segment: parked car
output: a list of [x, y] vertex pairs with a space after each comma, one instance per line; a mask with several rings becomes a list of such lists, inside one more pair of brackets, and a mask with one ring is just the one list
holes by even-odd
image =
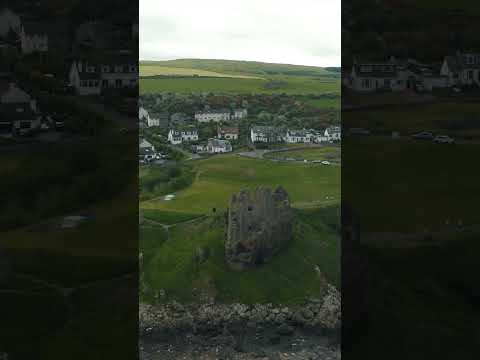
[[320, 163], [323, 165], [328, 165], [332, 164], [328, 161], [325, 160]]
[[443, 143], [450, 144], [454, 143], [454, 139], [446, 135], [438, 135], [432, 140], [436, 143]]
[[366, 129], [362, 128], [350, 128], [349, 131], [350, 134], [355, 135], [369, 135], [370, 133], [370, 131]]
[[434, 137], [432, 133], [424, 131], [425, 132], [422, 132], [412, 135], [412, 138], [415, 139], [428, 140], [432, 140]]

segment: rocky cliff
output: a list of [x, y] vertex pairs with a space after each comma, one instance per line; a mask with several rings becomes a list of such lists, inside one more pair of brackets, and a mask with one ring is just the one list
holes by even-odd
[[242, 270], [256, 266], [267, 261], [292, 238], [292, 215], [289, 196], [283, 188], [279, 186], [273, 193], [270, 188], [259, 187], [254, 191], [243, 190], [233, 195], [230, 201], [228, 215], [228, 227], [225, 248], [225, 258], [228, 265], [235, 270]]

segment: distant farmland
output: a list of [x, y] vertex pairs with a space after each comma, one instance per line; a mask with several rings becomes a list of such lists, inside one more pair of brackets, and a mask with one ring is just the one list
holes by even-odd
[[304, 77], [287, 77], [280, 79], [231, 78], [221, 77], [194, 77], [176, 78], [173, 77], [169, 78], [140, 78], [140, 94], [150, 93], [169, 92], [185, 93], [196, 92], [220, 92], [243, 93], [284, 93], [293, 94], [330, 93], [340, 93], [340, 82], [336, 79], [328, 79]]
[[188, 68], [174, 67], [152, 64], [140, 64], [140, 76], [145, 77], [162, 75], [169, 76], [188, 76], [211, 77], [218, 77], [241, 78], [245, 78], [260, 79], [260, 77], [245, 75], [236, 75], [220, 73], [218, 72], [199, 69]]

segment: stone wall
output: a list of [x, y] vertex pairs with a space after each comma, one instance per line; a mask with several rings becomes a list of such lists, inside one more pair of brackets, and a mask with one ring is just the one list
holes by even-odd
[[287, 243], [292, 238], [293, 228], [289, 196], [282, 187], [278, 187], [273, 193], [269, 188], [260, 187], [253, 191], [243, 190], [232, 196], [229, 204], [227, 237], [225, 245], [225, 258], [228, 265], [235, 270], [242, 270], [256, 266], [267, 261]]

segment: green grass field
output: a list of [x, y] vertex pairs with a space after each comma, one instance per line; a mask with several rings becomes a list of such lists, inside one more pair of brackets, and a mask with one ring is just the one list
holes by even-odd
[[428, 142], [406, 140], [402, 141], [394, 141], [390, 139], [370, 137], [345, 138], [346, 145], [342, 153], [343, 168], [342, 189], [342, 197], [349, 200], [361, 216], [360, 222], [363, 232], [393, 232], [398, 231], [417, 232], [426, 229], [434, 230], [443, 226], [447, 217], [453, 221], [462, 220], [464, 224], [479, 224], [480, 216], [476, 210], [477, 202], [473, 194], [480, 192], [480, 183], [474, 180], [479, 178], [480, 170], [475, 164], [480, 145], [475, 143], [444, 146]]
[[327, 147], [321, 147], [309, 149], [305, 149], [286, 151], [276, 152], [265, 155], [269, 158], [279, 159], [292, 158], [298, 160], [321, 160], [340, 161], [341, 155], [341, 147], [325, 146]]
[[[323, 222], [323, 215], [317, 211], [297, 210], [294, 238], [289, 245], [278, 254], [268, 263], [256, 269], [244, 272], [237, 272], [229, 270], [224, 261], [224, 251], [225, 217], [221, 215], [209, 217], [198, 222], [173, 227], [167, 240], [164, 229], [156, 227], [142, 228], [141, 233], [142, 265], [141, 274], [141, 287], [151, 290], [141, 294], [141, 300], [148, 302], [154, 301], [153, 292], [162, 288], [167, 294], [166, 300], [189, 301], [194, 299], [193, 288], [209, 293], [219, 301], [224, 302], [240, 301], [245, 303], [268, 302], [284, 304], [293, 304], [302, 302], [307, 296], [320, 296], [321, 284], [313, 266], [318, 265], [329, 281], [339, 287], [340, 282], [340, 239], [334, 227]], [[193, 259], [198, 247], [208, 248], [210, 254], [206, 261], [198, 265]], [[338, 224], [339, 220], [338, 207], [322, 209], [333, 214], [329, 217]]]
[[140, 94], [167, 92], [185, 93], [196, 92], [258, 93], [274, 93], [305, 94], [331, 92], [340, 93], [340, 82], [336, 79], [330, 79], [303, 77], [286, 77], [279, 79], [275, 79], [276, 83], [272, 85], [272, 80], [262, 79], [228, 78], [193, 78], [144, 78], [140, 79]]
[[168, 211], [184, 212], [191, 214], [210, 214], [213, 208], [226, 209], [231, 195], [239, 191], [243, 188], [254, 188], [261, 185], [273, 187], [281, 184], [290, 195], [293, 205], [299, 207], [311, 205], [330, 204], [340, 199], [340, 166], [319, 166], [315, 164], [272, 163], [268, 160], [260, 160], [245, 158], [233, 154], [217, 156], [207, 159], [197, 161], [193, 164], [196, 177], [192, 185], [176, 193], [176, 199], [170, 201], [156, 200], [141, 202], [140, 207], [146, 209], [158, 209]]

